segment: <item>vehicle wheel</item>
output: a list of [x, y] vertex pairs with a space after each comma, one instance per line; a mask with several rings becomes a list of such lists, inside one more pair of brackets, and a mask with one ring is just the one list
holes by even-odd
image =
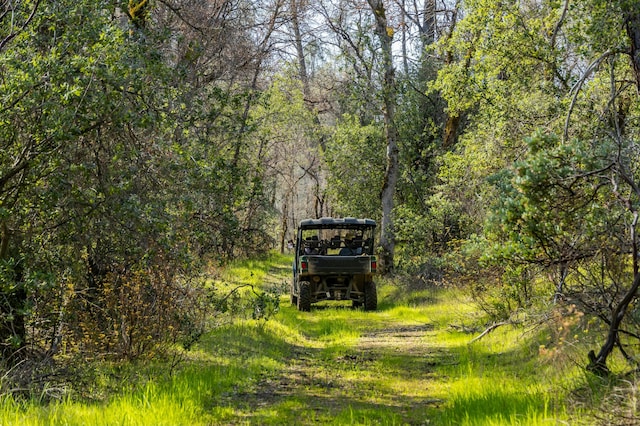
[[365, 287], [364, 290], [365, 294], [364, 307], [365, 311], [375, 311], [377, 308], [377, 294], [375, 282], [371, 281], [365, 283]]
[[299, 296], [297, 301], [298, 311], [310, 311], [311, 305], [311, 287], [309, 282], [305, 281], [300, 282], [299, 289]]

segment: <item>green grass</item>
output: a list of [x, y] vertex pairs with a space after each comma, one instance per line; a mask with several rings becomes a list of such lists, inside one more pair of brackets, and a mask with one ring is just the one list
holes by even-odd
[[[406, 294], [390, 283], [383, 283], [379, 290], [380, 309], [374, 313], [355, 310], [343, 303], [320, 305], [308, 313], [299, 312], [288, 303], [288, 295], [282, 295], [280, 312], [273, 318], [259, 321], [239, 320], [220, 326], [206, 335], [184, 362], [174, 369], [162, 364], [129, 366], [98, 366], [105, 377], [120, 377], [119, 387], [110, 383], [108, 396], [97, 401], [74, 401], [69, 398], [48, 404], [33, 401], [19, 402], [10, 397], [0, 399], [0, 425], [150, 425], [305, 424], [397, 425], [412, 424], [447, 425], [546, 425], [564, 422], [573, 424], [581, 413], [570, 412], [565, 405], [567, 392], [586, 383], [572, 364], [547, 362], [538, 355], [544, 335], [503, 326], [477, 342], [468, 344], [476, 334], [465, 331], [478, 325], [482, 319], [478, 311], [463, 294], [455, 290], [427, 290]], [[290, 257], [276, 255], [260, 261], [244, 262], [217, 273], [216, 280], [275, 285], [289, 280]]]

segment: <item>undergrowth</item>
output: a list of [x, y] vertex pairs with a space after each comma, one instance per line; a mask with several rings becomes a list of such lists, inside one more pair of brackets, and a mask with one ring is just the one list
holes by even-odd
[[[605, 424], [637, 415], [637, 407], [627, 395], [637, 395], [637, 381], [631, 377], [603, 383], [584, 371], [581, 360], [583, 338], [575, 339], [577, 322], [553, 321], [533, 327], [512, 324], [498, 327], [478, 340], [472, 341], [488, 326], [487, 319], [467, 295], [457, 288], [414, 287], [410, 290], [394, 279], [379, 279], [379, 308], [375, 313], [352, 308], [345, 302], [321, 303], [309, 312], [299, 312], [289, 302], [290, 257], [275, 255], [263, 260], [234, 264], [223, 270], [212, 271], [211, 287], [263, 291], [264, 287], [279, 300], [269, 314], [257, 318], [250, 313], [212, 322], [216, 325], [178, 360], [151, 361], [135, 363], [92, 363], [93, 373], [86, 375], [86, 392], [68, 392], [47, 401], [34, 395], [22, 399], [6, 393], [0, 400], [0, 425], [224, 425], [228, 424], [493, 425]], [[616, 413], [606, 413], [597, 408], [615, 403], [622, 404]], [[571, 329], [558, 330], [561, 325]]]

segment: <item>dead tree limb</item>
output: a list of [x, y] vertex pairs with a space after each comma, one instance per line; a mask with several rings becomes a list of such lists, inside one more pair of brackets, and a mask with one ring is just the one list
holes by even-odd
[[479, 335], [472, 339], [469, 343], [470, 344], [474, 343], [493, 331], [497, 328], [501, 326], [508, 325], [512, 324], [510, 325], [516, 324], [512, 321], [504, 321], [500, 322], [494, 323], [486, 329]]

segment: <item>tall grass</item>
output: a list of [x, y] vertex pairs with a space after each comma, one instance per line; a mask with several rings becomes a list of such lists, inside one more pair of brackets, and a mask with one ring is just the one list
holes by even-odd
[[440, 320], [459, 321], [446, 328], [440, 328], [438, 341], [446, 345], [451, 356], [449, 365], [442, 364], [438, 370], [445, 381], [438, 380], [442, 386], [438, 392], [445, 402], [439, 409], [432, 411], [432, 423], [440, 425], [534, 425], [564, 424], [579, 416], [580, 412], [569, 413], [565, 406], [569, 390], [565, 385], [567, 376], [574, 377], [579, 370], [575, 364], [559, 366], [553, 363], [544, 364], [539, 357], [538, 350], [545, 335], [541, 330], [531, 332], [522, 328], [509, 326], [499, 328], [472, 344], [473, 337], [483, 330], [475, 327], [475, 333], [463, 331], [465, 322], [469, 326], [477, 323], [473, 318], [477, 314], [472, 304], [460, 304], [454, 300], [449, 309], [455, 309], [444, 315]]
[[[567, 392], [585, 382], [573, 365], [542, 361], [538, 354], [544, 335], [510, 327], [502, 327], [472, 344], [471, 339], [481, 331], [482, 317], [472, 303], [456, 290], [428, 290], [406, 293], [392, 283], [380, 281], [379, 308], [377, 312], [365, 312], [340, 303], [314, 307], [311, 312], [301, 312], [289, 305], [287, 293], [282, 295], [280, 313], [267, 320], [238, 320], [220, 326], [206, 335], [176, 369], [164, 364], [134, 366], [127, 374], [110, 366], [97, 366], [105, 377], [115, 376], [123, 378], [118, 387], [110, 383], [108, 396], [94, 402], [70, 399], [44, 404], [37, 400], [20, 401], [9, 396], [0, 399], [0, 425], [152, 425], [305, 424], [397, 425], [412, 424], [447, 425], [540, 425], [573, 423], [580, 414], [565, 407]], [[290, 280], [290, 258], [275, 256], [265, 260], [240, 263], [216, 274], [218, 282], [244, 282], [258, 286], [265, 282], [271, 285]], [[415, 341], [416, 347], [403, 346], [403, 333], [418, 330], [425, 335]], [[370, 346], [362, 346], [367, 339], [373, 342]]]

